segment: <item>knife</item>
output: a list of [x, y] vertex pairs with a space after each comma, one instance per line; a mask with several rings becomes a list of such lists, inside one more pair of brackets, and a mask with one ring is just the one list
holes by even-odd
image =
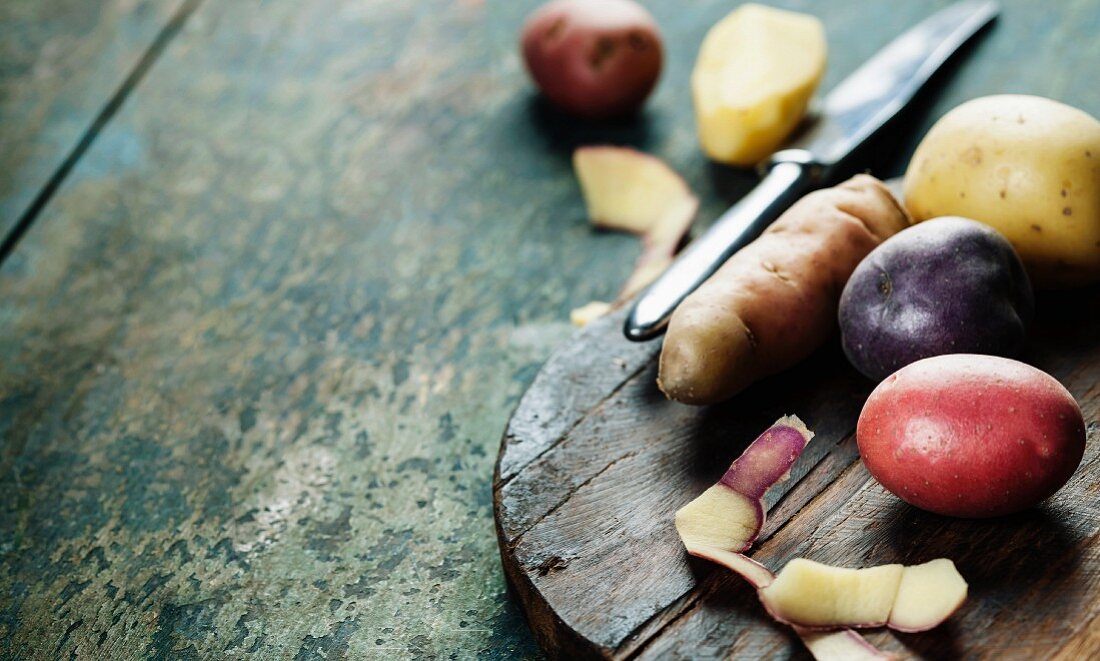
[[993, 0], [964, 0], [937, 12], [891, 42], [837, 86], [825, 97], [820, 118], [790, 148], [777, 152], [763, 164], [764, 177], [754, 189], [721, 216], [703, 236], [691, 243], [668, 269], [640, 295], [625, 319], [624, 333], [629, 340], [644, 341], [662, 334], [675, 307], [721, 266], [724, 261], [755, 238], [789, 206], [810, 191], [836, 184], [846, 159], [904, 107], [936, 71], [965, 42], [999, 14], [999, 4]]

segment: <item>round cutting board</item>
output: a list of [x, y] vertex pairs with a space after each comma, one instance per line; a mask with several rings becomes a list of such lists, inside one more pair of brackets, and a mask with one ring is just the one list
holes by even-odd
[[810, 658], [795, 635], [767, 617], [751, 589], [735, 575], [685, 554], [673, 526], [673, 512], [714, 482], [752, 439], [783, 414], [798, 414], [816, 434], [787, 480], [769, 493], [767, 524], [750, 555], [775, 571], [795, 556], [851, 567], [899, 562], [911, 565], [939, 557], [952, 558], [971, 587], [969, 601], [948, 623], [928, 633], [904, 634], [882, 630], [864, 632], [870, 643], [903, 657], [1083, 658], [1100, 654], [1100, 386], [1100, 290], [1088, 290], [1057, 300], [1040, 298], [1039, 319], [1026, 360], [1055, 375], [1077, 398], [1089, 423], [1086, 456], [1070, 483], [1039, 508], [1013, 517], [973, 521], [942, 517], [917, 510], [884, 491], [862, 467], [853, 435], [860, 408], [873, 385], [848, 366], [835, 340], [800, 366], [763, 381], [724, 404], [699, 409], [667, 401], [654, 385], [660, 340], [634, 345], [621, 336], [622, 312], [589, 324], [548, 360], [519, 403], [503, 436], [493, 486], [495, 520], [503, 566], [510, 586], [541, 645], [552, 658]]

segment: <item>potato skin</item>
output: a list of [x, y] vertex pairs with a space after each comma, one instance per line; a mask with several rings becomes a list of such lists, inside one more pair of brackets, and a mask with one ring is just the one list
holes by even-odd
[[1018, 251], [1036, 288], [1055, 288], [1100, 282], [1100, 121], [1077, 109], [1039, 96], [999, 95], [976, 99], [960, 105], [938, 121], [920, 143], [905, 174], [904, 195], [908, 210], [918, 222], [937, 216], [958, 215], [985, 222], [1004, 234]]
[[632, 0], [603, 0], [596, 2], [581, 0], [554, 0], [538, 8], [528, 19], [522, 31], [521, 47], [524, 60], [531, 77], [545, 97], [564, 111], [582, 118], [597, 119], [627, 114], [640, 108], [657, 82], [662, 68], [663, 48], [656, 22], [644, 8]]
[[857, 442], [866, 467], [885, 488], [912, 505], [939, 514], [969, 518], [993, 517], [1018, 512], [1044, 500], [1066, 483], [1081, 461], [1085, 445], [1085, 428], [1082, 414], [1072, 395], [1054, 378], [1029, 365], [1005, 358], [972, 354], [953, 354], [925, 359], [908, 365], [883, 381], [869, 396], [857, 423]]
[[882, 183], [870, 176], [859, 175], [834, 188], [817, 191], [804, 197], [772, 224], [758, 239], [733, 255], [720, 269], [679, 305], [670, 319], [660, 358], [658, 385], [669, 398], [689, 404], [709, 404], [727, 399], [762, 377], [782, 371], [807, 357], [831, 335], [836, 322], [837, 304], [844, 283], [860, 261], [879, 243], [908, 225], [908, 217]]
[[942, 217], [907, 228], [882, 243], [863, 260], [850, 277], [841, 296], [838, 315], [843, 350], [854, 367], [877, 382], [907, 364], [926, 357], [952, 353], [976, 353], [1015, 357], [1023, 348], [1034, 309], [1033, 291], [1020, 259], [1004, 236], [986, 224], [959, 217]]

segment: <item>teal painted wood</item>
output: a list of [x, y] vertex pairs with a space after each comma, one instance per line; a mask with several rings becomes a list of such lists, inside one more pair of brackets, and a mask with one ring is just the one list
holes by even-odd
[[[701, 219], [706, 223], [751, 183], [751, 176], [707, 165], [696, 146], [685, 86], [697, 43], [728, 2], [651, 3], [669, 43], [669, 65], [647, 112], [633, 121], [592, 127], [567, 120], [535, 101], [516, 54], [516, 30], [535, 2], [266, 1], [262, 3], [203, 3], [77, 166], [0, 272], [0, 506], [0, 595], [0, 655], [29, 658], [80, 657], [159, 658], [254, 653], [267, 657], [524, 657], [538, 654], [516, 606], [506, 595], [493, 532], [490, 479], [497, 442], [509, 413], [552, 348], [569, 337], [568, 309], [614, 295], [639, 251], [634, 239], [589, 229], [567, 159], [573, 146], [593, 142], [629, 143], [661, 155], [683, 173], [704, 201]], [[1100, 115], [1100, 92], [1091, 82], [1100, 12], [1091, 2], [1063, 3], [1056, 11], [1021, 1], [1007, 3], [1005, 18], [911, 125], [910, 141], [935, 115], [968, 97], [1002, 90], [1050, 94]], [[945, 2], [876, 6], [837, 1], [778, 3], [821, 14], [832, 36], [828, 87], [908, 24]], [[886, 151], [896, 171], [906, 154], [904, 145]]]
[[26, 213], [92, 127], [96, 119], [139, 62], [183, 0], [118, 0], [70, 1], [12, 0], [0, 4], [0, 153], [4, 162], [0, 170], [0, 243]]

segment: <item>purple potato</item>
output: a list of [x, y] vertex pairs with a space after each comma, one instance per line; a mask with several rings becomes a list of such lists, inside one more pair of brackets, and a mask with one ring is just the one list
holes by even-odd
[[864, 375], [879, 381], [902, 367], [921, 359], [941, 354], [974, 353], [1013, 357], [1022, 350], [1034, 309], [1033, 290], [1020, 259], [1010, 243], [992, 227], [962, 217], [942, 217], [903, 230], [878, 246], [858, 265], [843, 290], [838, 310], [843, 349], [850, 362]]

